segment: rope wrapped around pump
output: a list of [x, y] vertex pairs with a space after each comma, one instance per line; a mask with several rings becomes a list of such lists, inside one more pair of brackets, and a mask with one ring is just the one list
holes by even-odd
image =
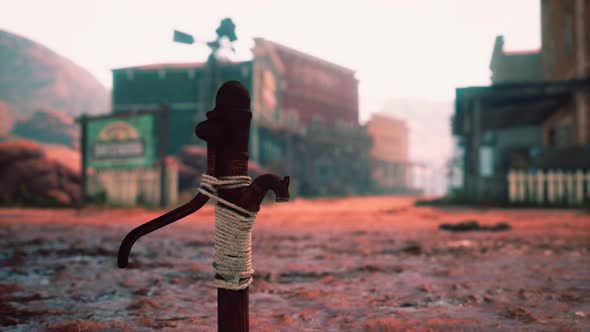
[[257, 213], [249, 211], [217, 196], [217, 189], [231, 189], [250, 186], [252, 179], [247, 176], [229, 176], [217, 178], [211, 175], [203, 174], [199, 191], [217, 202], [215, 209], [215, 259], [213, 265], [215, 272], [224, 279], [214, 278], [214, 287], [235, 290], [245, 289], [253, 282], [253, 270], [251, 262], [251, 229]]

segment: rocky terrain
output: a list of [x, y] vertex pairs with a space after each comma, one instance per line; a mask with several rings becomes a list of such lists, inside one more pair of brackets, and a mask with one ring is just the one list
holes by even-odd
[[11, 134], [18, 137], [22, 137], [40, 142], [51, 144], [58, 144], [77, 149], [79, 148], [80, 134], [79, 125], [75, 123], [74, 118], [63, 111], [46, 109], [41, 109], [36, 111], [28, 118], [14, 122]]
[[79, 142], [79, 130], [73, 118], [83, 113], [92, 114], [108, 112], [109, 97], [107, 89], [86, 70], [64, 57], [36, 42], [9, 32], [0, 30], [0, 91], [0, 141], [16, 138], [32, 139], [45, 143], [60, 144], [77, 149]]
[[[66, 159], [68, 148], [61, 146], [44, 146], [34, 141], [26, 140], [10, 140], [0, 142], [0, 205], [16, 205], [20, 204], [42, 206], [68, 206], [78, 204], [81, 198], [81, 180], [79, 172], [73, 165], [78, 163], [74, 156], [68, 156], [74, 160], [70, 160], [71, 168], [60, 160]], [[71, 153], [76, 155], [75, 151]]]
[[[444, 209], [414, 206], [412, 197], [391, 197], [297, 200], [288, 203], [263, 205], [253, 229], [253, 259], [256, 279], [250, 288], [250, 324], [253, 331], [590, 331], [590, 214], [584, 211], [507, 209]], [[216, 291], [211, 285], [213, 274], [213, 206], [208, 204], [201, 211], [140, 240], [132, 250], [129, 269], [116, 268], [116, 255], [121, 240], [134, 227], [159, 215], [165, 211], [131, 209], [95, 210], [0, 209], [0, 331], [216, 331]], [[450, 227], [464, 221], [465, 227]]]

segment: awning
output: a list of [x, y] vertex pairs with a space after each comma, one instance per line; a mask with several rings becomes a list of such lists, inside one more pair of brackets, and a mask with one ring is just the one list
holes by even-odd
[[506, 83], [493, 85], [485, 87], [469, 87], [456, 89], [455, 111], [453, 118], [453, 135], [463, 135], [465, 114], [472, 113], [476, 103], [481, 103], [482, 108], [481, 129], [495, 129], [528, 125], [533, 125], [541, 123], [549, 116], [567, 103], [578, 90], [590, 90], [590, 78], [581, 80], [555, 81], [547, 81], [524, 83]]

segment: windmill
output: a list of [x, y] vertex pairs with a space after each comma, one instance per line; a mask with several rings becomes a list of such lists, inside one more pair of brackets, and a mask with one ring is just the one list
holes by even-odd
[[[236, 27], [231, 18], [226, 18], [221, 21], [219, 26], [216, 30], [217, 38], [209, 42], [196, 42], [194, 37], [190, 34], [176, 30], [174, 30], [173, 39], [174, 42], [185, 44], [196, 44], [205, 45], [209, 47], [211, 51], [207, 61], [200, 84], [198, 95], [199, 104], [196, 115], [195, 121], [200, 122], [206, 113], [213, 105], [215, 93], [223, 82], [219, 68], [223, 62], [227, 62], [230, 60], [224, 57], [222, 53], [228, 48], [232, 53], [236, 53], [233, 44], [237, 39], [235, 31]], [[224, 39], [229, 40], [229, 45], [223, 43]]]
[[[207, 61], [207, 65], [204, 69], [199, 90], [199, 107], [197, 117], [201, 117], [196, 121], [203, 123], [202, 119], [207, 111], [211, 110], [216, 99], [216, 93], [223, 80], [220, 69], [223, 65], [224, 59], [220, 51], [227, 47], [227, 43], [222, 43], [223, 39], [227, 39], [230, 43], [229, 47], [231, 52], [235, 53], [235, 49], [232, 44], [238, 39], [235, 32], [235, 25], [230, 18], [226, 18], [221, 21], [220, 25], [216, 30], [217, 38], [213, 41], [197, 44], [204, 44], [210, 48], [211, 52]], [[235, 332], [233, 331], [246, 332], [249, 330], [248, 305], [248, 289], [232, 290], [218, 288], [218, 332]], [[173, 38], [174, 42], [186, 44], [195, 44], [195, 38], [191, 35], [174, 29], [174, 34]], [[248, 132], [245, 137], [250, 137]], [[235, 121], [230, 123], [239, 123]]]
[[[198, 42], [197, 44], [203, 44], [207, 46], [211, 49], [211, 53], [209, 57], [209, 61], [216, 61], [220, 51], [224, 49], [222, 41], [225, 37], [231, 42], [230, 48], [232, 52], [235, 52], [235, 48], [233, 46], [233, 42], [237, 41], [237, 37], [235, 31], [235, 27], [236, 27], [231, 18], [226, 18], [221, 21], [220, 26], [216, 29], [217, 39], [206, 43], [202, 42]], [[178, 43], [187, 44], [195, 44], [195, 38], [190, 34], [176, 30], [174, 30], [173, 41]]]

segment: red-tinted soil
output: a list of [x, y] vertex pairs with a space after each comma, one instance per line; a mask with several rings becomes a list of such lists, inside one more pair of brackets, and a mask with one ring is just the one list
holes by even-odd
[[[491, 210], [414, 207], [412, 198], [396, 197], [345, 198], [297, 201], [263, 206], [253, 229], [253, 258], [256, 279], [250, 288], [250, 331], [590, 331], [590, 215], [579, 211], [553, 210]], [[142, 331], [147, 330], [216, 331], [216, 291], [210, 284], [213, 277], [213, 207], [209, 205], [193, 215], [138, 241], [132, 251], [130, 269], [116, 268], [116, 255], [121, 240], [132, 228], [157, 216], [164, 211], [128, 210], [46, 210], [0, 209], [0, 331]], [[485, 226], [507, 221], [512, 230], [497, 232], [451, 232], [438, 230], [439, 224], [474, 220]]]

